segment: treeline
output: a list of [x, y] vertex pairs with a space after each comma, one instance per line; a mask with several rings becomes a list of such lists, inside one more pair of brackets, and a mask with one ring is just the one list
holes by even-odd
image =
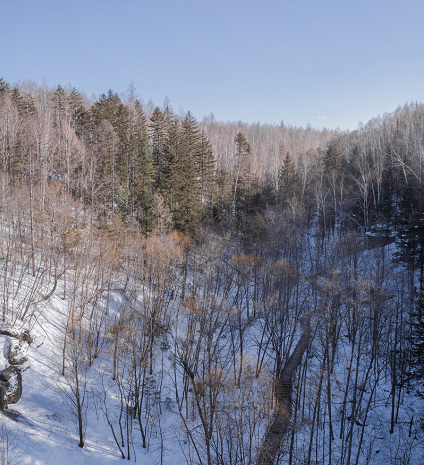
[[0, 80], [0, 115], [1, 167], [12, 187], [22, 183], [41, 186], [43, 191], [49, 183], [61, 184], [63, 190], [96, 210], [101, 221], [116, 215], [129, 227], [148, 233], [158, 226], [193, 233], [194, 225], [226, 221], [238, 228], [249, 228], [252, 219], [255, 225], [267, 207], [288, 208], [295, 217], [303, 217], [309, 226], [314, 225], [322, 239], [336, 230], [369, 231], [373, 225], [403, 227], [407, 217], [416, 217], [422, 206], [423, 105], [414, 104], [401, 106], [393, 113], [373, 120], [350, 133], [285, 126], [218, 122], [211, 116], [198, 123], [190, 112], [178, 117], [167, 101], [163, 108], [142, 105], [135, 97], [133, 88], [124, 101], [111, 90], [92, 103], [75, 90], [39, 88], [35, 85], [12, 86]]
[[53, 183], [61, 184], [65, 191], [98, 211], [104, 220], [116, 214], [128, 226], [146, 232], [152, 231], [157, 225], [193, 232], [193, 224], [240, 218], [277, 201], [280, 181], [278, 174], [289, 152], [298, 159], [299, 164], [308, 164], [317, 157], [317, 148], [329, 141], [333, 132], [269, 126], [218, 123], [210, 117], [199, 124], [190, 112], [178, 117], [167, 102], [163, 108], [148, 106], [146, 110], [132, 92], [124, 101], [113, 91], [101, 95], [97, 101], [90, 103], [74, 89], [66, 90], [59, 86], [55, 89], [40, 88], [33, 85], [11, 87], [3, 79], [0, 83], [1, 157], [2, 171], [7, 174], [10, 185], [27, 184], [46, 186]]

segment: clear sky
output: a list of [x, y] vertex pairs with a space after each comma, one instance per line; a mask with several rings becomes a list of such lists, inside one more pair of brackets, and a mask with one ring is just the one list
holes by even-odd
[[190, 110], [199, 121], [212, 112], [217, 120], [274, 123], [284, 122], [291, 125], [351, 129], [377, 115], [394, 111], [400, 103], [424, 100], [424, 0], [192, 0], [0, 0], [0, 77], [11, 83], [30, 79], [41, 84], [44, 78], [50, 86], [70, 84], [90, 97], [108, 91], [125, 92], [132, 80], [141, 98], [161, 106], [168, 95], [175, 112]]

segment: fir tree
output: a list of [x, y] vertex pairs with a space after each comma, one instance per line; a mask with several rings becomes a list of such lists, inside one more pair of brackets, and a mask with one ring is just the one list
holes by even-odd
[[167, 170], [167, 165], [165, 162], [165, 150], [167, 134], [166, 128], [165, 117], [159, 107], [156, 107], [150, 119], [149, 129], [150, 135], [152, 156], [153, 158], [153, 165], [155, 169], [155, 189], [162, 193], [164, 189], [164, 179], [166, 178]]
[[406, 263], [410, 271], [410, 289], [412, 294], [416, 288], [415, 283], [415, 275], [417, 270], [419, 273], [419, 289], [417, 293], [414, 310], [411, 313], [412, 326], [411, 331], [411, 350], [410, 354], [411, 380], [413, 380], [418, 391], [423, 395], [424, 393], [424, 387], [423, 383], [424, 379], [424, 209], [422, 185], [419, 181], [411, 177], [404, 189], [399, 205], [400, 214], [399, 219], [401, 227], [397, 240], [398, 250], [396, 257], [402, 262]]
[[173, 200], [172, 210], [176, 227], [182, 231], [189, 231], [199, 221], [201, 210], [201, 180], [198, 163], [200, 150], [199, 131], [196, 120], [189, 111], [182, 122], [178, 152], [172, 167], [172, 188]]
[[130, 169], [130, 157], [129, 140], [130, 136], [129, 125], [129, 111], [121, 101], [117, 94], [110, 89], [107, 94], [102, 94], [97, 102], [91, 107], [92, 121], [96, 129], [97, 137], [101, 137], [103, 140], [102, 144], [104, 148], [102, 152], [102, 177], [107, 180], [104, 189], [109, 190], [111, 195], [106, 196], [111, 199], [109, 208], [123, 219], [129, 212], [129, 201], [130, 193], [128, 189], [128, 176], [127, 174]]
[[153, 190], [154, 186], [154, 172], [153, 163], [150, 150], [148, 144], [146, 119], [141, 105], [139, 101], [135, 100], [134, 107], [131, 112], [129, 142], [129, 153], [130, 155], [127, 175], [128, 181], [127, 187], [130, 194], [130, 213], [136, 218], [144, 232], [148, 231], [152, 228], [154, 219], [152, 209], [154, 194]]
[[298, 183], [299, 179], [294, 162], [289, 152], [287, 152], [284, 159], [278, 175], [278, 196], [283, 206], [285, 205], [289, 198], [293, 197], [296, 193]]
[[338, 141], [333, 141], [328, 146], [323, 158], [324, 170], [324, 176], [325, 184], [331, 194], [331, 203], [325, 206], [326, 210], [326, 223], [324, 226], [326, 230], [329, 226], [334, 231], [337, 223], [340, 223], [343, 215], [343, 211], [345, 191], [345, 182], [347, 175], [347, 164], [345, 154], [343, 149], [340, 145]]
[[239, 131], [234, 140], [236, 146], [233, 195], [233, 214], [237, 215], [239, 213], [243, 210], [249, 214], [252, 174], [252, 158], [251, 147], [245, 136]]
[[172, 172], [174, 163], [177, 158], [180, 149], [181, 139], [181, 126], [180, 122], [169, 106], [166, 106], [164, 113], [165, 129], [166, 133], [161, 162], [161, 181], [160, 192], [169, 207], [173, 202], [173, 172]]
[[199, 141], [199, 148], [197, 164], [198, 166], [197, 170], [200, 176], [200, 192], [202, 205], [205, 211], [211, 212], [212, 210], [214, 199], [214, 186], [216, 181], [215, 176], [215, 160], [213, 155], [212, 146], [204, 131], [202, 130]]
[[67, 98], [65, 90], [59, 85], [58, 85], [54, 93], [53, 99], [55, 111], [59, 114], [61, 117], [66, 110], [67, 104]]
[[9, 83], [8, 83], [2, 78], [0, 78], [0, 95], [4, 93], [6, 93], [10, 91], [10, 87]]
[[89, 130], [91, 121], [91, 116], [90, 112], [85, 109], [83, 102], [83, 98], [81, 94], [74, 88], [73, 88], [69, 96], [69, 105], [71, 116], [71, 125], [75, 132], [79, 138], [84, 138], [84, 133]]
[[410, 266], [412, 274], [414, 270], [419, 270], [419, 276], [420, 290], [423, 291], [424, 277], [424, 210], [422, 186], [416, 182], [412, 178], [404, 189], [399, 205], [400, 215], [399, 214], [400, 231], [398, 235], [398, 251], [396, 255], [399, 260]]
[[12, 88], [11, 96], [12, 100], [21, 116], [26, 117], [31, 115], [35, 113], [36, 111], [35, 105], [32, 96], [28, 95], [22, 95], [20, 91], [17, 87]]

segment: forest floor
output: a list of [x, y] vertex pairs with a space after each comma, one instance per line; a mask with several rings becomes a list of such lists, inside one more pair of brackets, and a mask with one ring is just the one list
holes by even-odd
[[[123, 462], [112, 437], [111, 432], [101, 412], [97, 413], [90, 393], [87, 414], [87, 432], [84, 448], [79, 448], [76, 424], [62, 393], [67, 387], [61, 372], [61, 347], [65, 325], [66, 304], [59, 296], [62, 289], [59, 285], [56, 293], [44, 306], [38, 317], [38, 321], [30, 331], [34, 341], [28, 351], [28, 360], [23, 371], [23, 393], [18, 403], [8, 406], [8, 410], [0, 413], [0, 449], [6, 440], [10, 451], [11, 465], [17, 464], [34, 465], [73, 465], [77, 464], [104, 465]], [[157, 449], [150, 448], [149, 452], [137, 446], [137, 455], [132, 454], [139, 465], [160, 463], [160, 454]], [[170, 442], [176, 446], [167, 454], [172, 457], [167, 462], [164, 451], [165, 463], [171, 464], [186, 463], [181, 453], [178, 443]], [[0, 336], [0, 353], [3, 353], [3, 346], [7, 341], [8, 336]], [[0, 356], [0, 364], [5, 365], [5, 358]], [[93, 386], [100, 381], [95, 379]]]
[[[8, 410], [0, 414], [0, 454], [6, 442], [14, 459], [10, 464], [57, 465], [72, 465], [76, 464], [105, 465], [121, 462], [122, 459], [103, 414], [96, 405], [94, 393], [101, 382], [99, 371], [92, 373], [87, 393], [87, 425], [84, 449], [78, 446], [78, 437], [75, 419], [66, 402], [63, 393], [68, 387], [61, 373], [63, 340], [69, 304], [60, 298], [64, 291], [61, 279], [54, 295], [38, 306], [36, 317], [30, 330], [34, 340], [28, 351], [28, 360], [23, 373], [23, 394], [18, 403], [10, 406]], [[390, 423], [390, 385], [382, 376], [376, 394], [370, 402], [370, 413], [366, 421], [366, 437], [357, 464], [424, 465], [424, 444], [419, 423], [424, 407], [424, 402], [412, 392], [402, 394], [399, 419], [393, 433], [389, 435]], [[163, 407], [161, 415], [147, 421], [151, 432], [148, 450], [142, 449], [137, 434], [131, 447], [131, 460], [143, 465], [180, 465], [188, 463], [184, 443], [186, 438], [179, 415], [172, 407]], [[340, 408], [346, 371], [346, 362], [349, 358], [349, 346], [347, 339], [339, 350], [340, 362], [335, 368], [333, 393], [337, 393], [334, 398], [334, 409]], [[294, 446], [293, 465], [303, 464], [310, 437], [310, 424], [297, 420]], [[162, 390], [172, 396], [172, 382], [165, 370], [171, 366], [168, 359], [162, 356], [163, 386]], [[333, 451], [335, 458], [346, 442], [337, 437], [340, 426], [335, 420], [334, 429]], [[313, 357], [313, 351], [309, 354], [308, 369], [311, 381], [319, 367], [319, 359]], [[326, 464], [326, 457], [311, 454], [315, 464]], [[113, 315], [115, 307], [120, 295], [113, 295], [109, 312]], [[8, 336], [0, 336], [0, 353], [4, 353], [3, 347], [8, 341]], [[280, 463], [288, 464], [288, 453], [284, 454]], [[4, 367], [6, 360], [0, 355], [0, 368]]]

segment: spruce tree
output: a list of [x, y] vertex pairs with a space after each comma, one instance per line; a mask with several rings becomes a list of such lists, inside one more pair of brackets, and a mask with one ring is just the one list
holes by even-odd
[[150, 119], [149, 129], [153, 161], [153, 165], [155, 169], [155, 189], [161, 192], [164, 190], [164, 180], [166, 177], [166, 164], [164, 160], [165, 156], [165, 149], [167, 133], [164, 114], [159, 107], [156, 107]]
[[285, 206], [289, 198], [293, 197], [296, 193], [299, 179], [295, 165], [293, 160], [289, 152], [286, 152], [285, 159], [284, 157], [283, 163], [279, 171], [278, 178], [278, 195], [279, 199], [283, 206]]
[[160, 193], [168, 206], [171, 206], [173, 202], [173, 166], [178, 155], [181, 141], [181, 123], [168, 105], [164, 112], [165, 127], [166, 133], [161, 162], [161, 180]]
[[63, 116], [63, 114], [66, 110], [67, 104], [67, 96], [65, 90], [61, 87], [63, 86], [58, 85], [53, 95], [54, 110], [59, 114], [57, 115]]
[[424, 279], [424, 207], [422, 187], [421, 183], [416, 182], [412, 177], [404, 188], [399, 205], [399, 209], [400, 213], [399, 217], [400, 229], [397, 242], [398, 247], [397, 258], [408, 265], [412, 271], [419, 270], [419, 280], [420, 290], [423, 291]]
[[[102, 94], [97, 102], [94, 103], [91, 109], [92, 119], [97, 137], [103, 138], [102, 165], [102, 178], [107, 181], [103, 188], [110, 191], [108, 196], [111, 200], [109, 204], [110, 210], [124, 219], [129, 212], [129, 201], [130, 193], [128, 189], [128, 171], [130, 167], [129, 138], [130, 137], [129, 124], [129, 112], [116, 93], [111, 90], [106, 94]], [[113, 129], [111, 130], [105, 122], [109, 123]]]
[[36, 109], [34, 101], [32, 96], [26, 94], [22, 95], [20, 91], [17, 87], [12, 88], [11, 96], [12, 100], [16, 107], [19, 113], [23, 117], [27, 117], [35, 113]]
[[192, 230], [196, 223], [200, 220], [201, 208], [201, 180], [198, 162], [201, 150], [200, 143], [199, 129], [196, 121], [192, 114], [188, 112], [182, 122], [178, 150], [172, 168], [172, 186], [173, 202], [172, 209], [176, 227], [182, 231], [187, 231]]
[[19, 151], [21, 127], [21, 119], [15, 105], [11, 102], [11, 90], [9, 84], [1, 78], [0, 81], [0, 118], [2, 117], [6, 124], [0, 127], [1, 168], [4, 174], [7, 174], [9, 181], [13, 184], [18, 178], [20, 169], [22, 168], [22, 151]]
[[0, 95], [4, 93], [6, 93], [10, 91], [10, 87], [9, 83], [8, 83], [2, 78], [0, 78]]
[[212, 149], [212, 146], [204, 131], [202, 129], [199, 140], [199, 148], [197, 160], [197, 168], [200, 178], [200, 192], [203, 209], [210, 214], [212, 210], [214, 201], [214, 187], [216, 182], [215, 169], [215, 160]]
[[340, 145], [338, 141], [333, 141], [328, 146], [323, 158], [324, 170], [324, 175], [325, 185], [331, 194], [331, 202], [323, 207], [327, 209], [325, 214], [327, 222], [324, 226], [326, 230], [329, 226], [334, 231], [336, 224], [340, 222], [343, 216], [343, 211], [345, 192], [345, 182], [347, 175], [347, 164], [345, 154], [343, 149]]
[[253, 175], [252, 172], [252, 158], [251, 147], [245, 136], [239, 131], [234, 140], [236, 145], [235, 164], [234, 172], [233, 201], [233, 214], [236, 215], [242, 211], [249, 213], [251, 189], [251, 183]]
[[148, 143], [146, 118], [140, 102], [135, 100], [134, 106], [130, 113], [129, 142], [129, 165], [127, 174], [128, 182], [127, 187], [130, 193], [130, 205], [129, 209], [132, 216], [138, 221], [143, 232], [147, 232], [152, 228], [154, 220], [152, 209], [154, 194], [154, 171], [152, 158]]
[[415, 386], [420, 394], [424, 396], [424, 274], [424, 201], [422, 189], [422, 183], [415, 178], [411, 176], [403, 191], [401, 199], [399, 203], [399, 222], [401, 228], [397, 240], [398, 249], [396, 256], [399, 260], [407, 265], [410, 270], [410, 289], [413, 294], [415, 290], [416, 272], [420, 273], [418, 277], [419, 289], [416, 293], [416, 297], [411, 315], [412, 326], [411, 329], [411, 349], [410, 356], [411, 378], [414, 382]]
[[71, 125], [77, 135], [80, 139], [89, 138], [87, 134], [90, 128], [91, 118], [91, 112], [87, 110], [84, 106], [83, 98], [81, 94], [74, 88], [73, 88], [69, 96], [69, 106], [71, 114]]

